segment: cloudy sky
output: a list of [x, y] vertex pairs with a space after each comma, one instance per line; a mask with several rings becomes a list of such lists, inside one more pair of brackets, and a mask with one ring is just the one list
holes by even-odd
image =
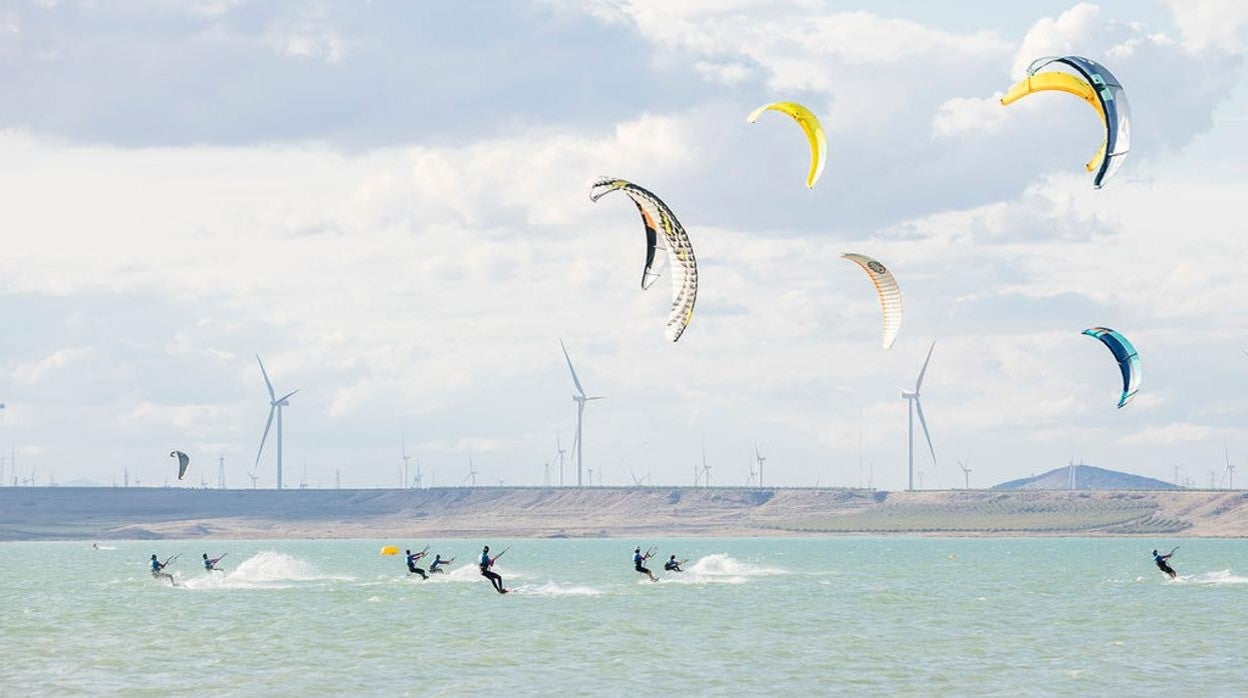
[[[999, 3], [562, 0], [522, 3], [0, 2], [0, 402], [0, 450], [16, 449], [20, 474], [111, 483], [126, 468], [149, 484], [163, 482], [177, 447], [215, 484], [217, 456], [225, 456], [229, 485], [247, 485], [269, 405], [253, 353], [262, 355], [279, 391], [300, 390], [285, 413], [286, 483], [331, 486], [337, 468], [344, 486], [398, 485], [402, 442], [436, 485], [461, 484], [471, 455], [482, 483], [540, 484], [559, 435], [567, 448], [576, 425], [562, 337], [589, 392], [607, 397], [587, 408], [586, 460], [609, 485], [648, 473], [654, 483], [690, 483], [704, 447], [716, 484], [744, 484], [755, 443], [764, 450], [769, 483], [905, 487], [906, 407], [897, 388], [913, 381], [930, 342], [938, 340], [923, 395], [939, 462], [915, 458], [926, 487], [961, 484], [956, 458], [968, 460], [976, 486], [1063, 466], [1069, 458], [1152, 476], [1207, 484], [1227, 445], [1233, 462], [1248, 462], [1248, 286], [1242, 204], [1248, 193], [1248, 5], [1230, 0]], [[1035, 56], [1080, 54], [1105, 62], [1125, 85], [1136, 120], [1128, 163], [1103, 191], [1081, 169], [1101, 141], [1100, 123], [1080, 100], [1050, 92], [1002, 109], [996, 101]], [[701, 284], [695, 320], [677, 345], [663, 340], [668, 288], [638, 289], [644, 241], [635, 210], [618, 194], [590, 204], [587, 184], [600, 173], [626, 177], [662, 195], [682, 219], [697, 252]], [[907, 315], [893, 350], [879, 349], [880, 312], [867, 278], [840, 253], [863, 252], [888, 263], [901, 283]], [[806, 190], [807, 145], [793, 124], [775, 113], [747, 126], [752, 108], [775, 99], [802, 101], [822, 118], [830, 159], [817, 189]], [[1115, 409], [1121, 382], [1109, 352], [1079, 331], [1100, 324], [1132, 337], [1144, 362], [1144, 388], [1131, 406]], [[264, 454], [259, 486], [274, 485], [273, 455]]]

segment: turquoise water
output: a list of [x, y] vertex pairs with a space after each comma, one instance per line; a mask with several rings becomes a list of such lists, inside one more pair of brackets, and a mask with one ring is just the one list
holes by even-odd
[[[152, 695], [208, 690], [217, 695], [324, 695], [728, 693], [975, 694], [1234, 694], [1248, 690], [1242, 658], [1248, 655], [1248, 575], [1248, 540], [1186, 540], [1173, 561], [1181, 580], [1169, 582], [1150, 564], [1151, 541], [1103, 539], [703, 539], [646, 540], [491, 540], [494, 550], [513, 547], [498, 565], [513, 594], [498, 596], [470, 565], [482, 541], [203, 541], [107, 542], [99, 552], [82, 543], [0, 543], [0, 693], [7, 695], [105, 693]], [[423, 547], [457, 559], [446, 576], [429, 582], [407, 577], [402, 559], [377, 555], [382, 544]], [[685, 575], [666, 574], [654, 585], [630, 569], [633, 544], [690, 559]], [[178, 588], [153, 580], [146, 570], [148, 556], [177, 554]], [[225, 557], [226, 574], [210, 577], [197, 566], [202, 552]]]

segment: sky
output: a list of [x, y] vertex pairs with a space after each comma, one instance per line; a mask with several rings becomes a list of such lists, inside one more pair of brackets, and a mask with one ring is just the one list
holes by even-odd
[[[1241, 204], [1248, 194], [1248, 4], [1227, 0], [1085, 3], [570, 0], [518, 3], [127, 2], [0, 2], [0, 450], [23, 479], [120, 483], [123, 470], [151, 485], [174, 473], [173, 448], [192, 455], [187, 485], [216, 484], [218, 457], [225, 458], [227, 486], [274, 486], [273, 440], [255, 465], [269, 400], [254, 355], [261, 355], [278, 391], [300, 390], [284, 413], [285, 485], [367, 487], [400, 485], [403, 448], [431, 485], [462, 485], [474, 463], [478, 484], [535, 485], [559, 480], [556, 439], [570, 450], [577, 418], [561, 338], [594, 401], [585, 410], [585, 464], [602, 484], [691, 484], [704, 455], [714, 484], [745, 485], [756, 446], [765, 457], [765, 484], [906, 487], [906, 405], [898, 389], [912, 385], [931, 342], [937, 342], [921, 395], [938, 461], [916, 450], [916, 486], [960, 487], [967, 462], [971, 486], [987, 486], [1078, 461], [1204, 486], [1247, 458], [1248, 300]], [[1124, 84], [1134, 116], [1130, 157], [1113, 181], [1097, 191], [1082, 167], [1103, 138], [1098, 119], [1076, 98], [1049, 92], [1002, 108], [997, 100], [1036, 56], [1079, 54], [1104, 62]], [[664, 340], [668, 282], [638, 288], [645, 239], [634, 208], [617, 194], [591, 204], [588, 185], [599, 174], [628, 178], [661, 195], [687, 228], [700, 268], [695, 319], [676, 345]], [[842, 253], [867, 253], [890, 266], [902, 288], [906, 314], [894, 348], [880, 349], [880, 310], [869, 281]], [[828, 163], [816, 189], [804, 187], [809, 147], [794, 124], [775, 112], [747, 125], [748, 112], [773, 100], [800, 101], [817, 113], [828, 135]], [[1143, 389], [1126, 409], [1115, 408], [1122, 382], [1110, 353], [1082, 329], [1112, 326], [1133, 340], [1143, 360]]]

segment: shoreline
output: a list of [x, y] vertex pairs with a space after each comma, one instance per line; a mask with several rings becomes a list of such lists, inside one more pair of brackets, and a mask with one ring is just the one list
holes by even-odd
[[591, 538], [637, 536], [709, 537], [904, 536], [975, 537], [1150, 536], [1228, 538], [1248, 537], [1248, 491], [1202, 490], [1043, 491], [943, 490], [896, 492], [843, 488], [650, 487], [571, 488], [515, 487], [343, 490], [222, 490], [159, 488], [0, 487], [0, 541], [62, 540], [243, 539], [330, 539], [400, 537], [443, 537]]

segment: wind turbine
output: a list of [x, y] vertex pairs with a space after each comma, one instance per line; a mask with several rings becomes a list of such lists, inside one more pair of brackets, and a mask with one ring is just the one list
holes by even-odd
[[1223, 479], [1228, 485], [1227, 489], [1234, 489], [1233, 483], [1233, 479], [1235, 468], [1235, 466], [1231, 465], [1229, 461], [1229, 450], [1224, 444], [1224, 455], [1226, 464]]
[[916, 410], [931, 454], [934, 467], [937, 463], [920, 400], [920, 389], [936, 342], [933, 341], [917, 379], [913, 390], [901, 389], [901, 396], [908, 401], [908, 490], [914, 491], [914, 466], [913, 427], [914, 417]]
[[257, 484], [258, 476], [254, 470], [247, 473], [248, 477], [251, 479], [253, 486], [253, 490], [257, 489]]
[[417, 489], [423, 489], [423, 478], [421, 466], [419, 459], [417, 459], [416, 464], [416, 472], [414, 481]]
[[969, 491], [969, 475], [971, 471], [968, 465], [959, 459], [958, 461], [957, 461], [964, 475], [964, 481], [965, 489]]
[[628, 469], [630, 476], [633, 480], [634, 486], [639, 488], [645, 486], [645, 482], [648, 477], [648, 473], [641, 478], [638, 478], [630, 466]]
[[405, 437], [402, 442], [403, 477], [403, 489], [407, 489], [409, 486], [409, 477], [410, 457], [406, 454]]
[[578, 470], [577, 487], [582, 486], [583, 450], [583, 414], [586, 402], [601, 399], [601, 396], [587, 396], [579, 380], [562, 340], [559, 341], [567, 362], [576, 391], [572, 398], [577, 405], [577, 429], [574, 443]]
[[707, 464], [704, 446], [702, 452], [702, 466], [704, 485], [706, 487], [711, 487], [711, 467]]
[[[256, 355], [270, 398], [270, 412], [258, 451], [255, 464], [257, 468], [275, 413], [277, 418], [276, 451], [276, 486], [278, 490], [282, 489], [282, 408], [289, 405], [288, 399], [298, 392], [299, 388], [277, 399], [275, 392], [258, 354]], [[253, 474], [253, 489], [255, 479]]]
[[475, 470], [471, 455], [469, 458], [469, 472], [463, 481], [466, 483], [471, 481], [471, 487], [476, 488], [476, 477], [479, 473]]
[[758, 467], [757, 482], [759, 487], [763, 487], [763, 467], [767, 458], [761, 455], [761, 451], [756, 444], [755, 451], [755, 456]]
[[559, 485], [560, 487], [564, 486], [564, 467], [566, 450], [562, 448], [559, 434], [557, 432], [557, 450], [559, 466]]

